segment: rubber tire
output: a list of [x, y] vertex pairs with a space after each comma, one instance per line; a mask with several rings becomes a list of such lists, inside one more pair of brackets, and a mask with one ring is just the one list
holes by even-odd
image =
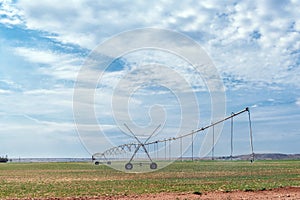
[[98, 161], [97, 161], [93, 164], [98, 165], [101, 163]]
[[133, 169], [133, 165], [131, 163], [127, 163], [125, 166], [126, 171], [127, 170], [129, 170]]
[[157, 164], [154, 162], [150, 164], [150, 169], [157, 169]]
[[111, 165], [111, 161], [108, 161], [107, 164], [110, 165]]

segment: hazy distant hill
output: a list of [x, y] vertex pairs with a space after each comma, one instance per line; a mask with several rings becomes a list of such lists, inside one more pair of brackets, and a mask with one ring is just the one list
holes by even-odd
[[274, 153], [271, 153], [267, 154], [255, 154], [255, 158], [259, 160], [269, 160], [267, 159], [273, 160], [290, 159], [300, 159], [300, 154], [286, 154]]
[[[300, 154], [290, 154], [272, 153], [263, 153], [259, 154], [255, 154], [255, 160], [287, 160], [300, 159]], [[253, 157], [250, 155], [239, 155], [237, 156], [233, 156], [232, 159], [235, 160], [249, 160]], [[222, 157], [217, 157], [214, 159], [219, 160], [229, 160], [231, 159], [230, 156], [224, 156]]]

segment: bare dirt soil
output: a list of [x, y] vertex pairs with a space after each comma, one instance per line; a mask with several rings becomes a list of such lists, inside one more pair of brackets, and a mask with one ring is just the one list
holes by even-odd
[[300, 199], [300, 187], [288, 187], [284, 188], [280, 188], [271, 190], [261, 191], [251, 191], [247, 192], [243, 191], [225, 192], [217, 191], [219, 192], [212, 192], [200, 194], [172, 193], [165, 193], [150, 195], [146, 195], [126, 197], [108, 198], [109, 199], [117, 199], [122, 200], [135, 199], [140, 200], [138, 199], [149, 200], [158, 199], [171, 200], [175, 199], [182, 200], [189, 199], [194, 200], [192, 199], [207, 200], [249, 200], [266, 199], [270, 200], [277, 199], [291, 200]]
[[150, 194], [127, 196], [112, 196], [90, 197], [79, 197], [57, 198], [44, 198], [38, 200], [131, 200], [129, 199], [138, 200], [153, 200], [157, 199], [166, 200], [208, 200], [260, 200], [264, 199], [273, 200], [293, 200], [300, 199], [300, 187], [286, 187], [280, 188], [270, 190], [260, 191], [242, 191], [224, 192], [220, 191], [195, 194], [189, 193], [170, 193]]

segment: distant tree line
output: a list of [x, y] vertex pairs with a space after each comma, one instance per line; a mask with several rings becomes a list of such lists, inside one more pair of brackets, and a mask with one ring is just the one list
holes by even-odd
[[0, 162], [8, 162], [9, 160], [7, 155], [4, 157], [0, 157]]

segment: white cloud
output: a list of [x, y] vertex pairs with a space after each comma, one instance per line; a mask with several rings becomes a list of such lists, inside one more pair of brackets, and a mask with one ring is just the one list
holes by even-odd
[[300, 106], [300, 98], [298, 98], [296, 102], [296, 105]]
[[12, 94], [13, 92], [22, 90], [22, 85], [19, 84], [9, 79], [0, 79], [0, 94]]
[[[84, 2], [76, 1], [53, 1], [31, 2], [21, 0], [17, 4], [18, 8], [23, 11], [26, 26], [30, 29], [36, 29], [58, 34], [55, 38], [63, 42], [77, 44], [83, 47], [87, 47], [91, 49], [105, 38], [124, 30], [124, 26], [135, 28], [133, 24], [139, 25], [139, 24], [144, 23], [148, 20], [153, 21], [149, 15], [150, 13], [152, 15], [156, 12], [140, 12], [141, 7], [145, 11], [148, 3], [142, 3], [138, 6], [124, 2], [112, 3], [88, 1]], [[117, 8], [124, 8], [121, 10], [115, 8]], [[139, 23], [135, 23], [138, 19]]]
[[24, 47], [18, 47], [16, 48], [15, 49], [15, 53], [26, 58], [28, 61], [36, 63], [47, 64], [52, 64], [57, 62], [60, 60], [59, 55], [56, 55], [49, 51], [41, 51], [37, 49], [28, 48]]
[[[137, 3], [115, 2], [108, 3], [90, 1], [86, 2], [76, 1], [71, 3], [67, 1], [26, 1], [20, 0], [17, 4], [25, 24], [30, 29], [40, 30], [56, 34], [54, 38], [64, 43], [78, 44], [82, 47], [92, 49], [100, 42], [113, 35], [129, 29], [150, 26], [173, 29], [190, 34], [201, 43], [212, 57], [221, 73], [225, 72], [242, 79], [249, 80], [249, 84], [253, 82], [258, 82], [284, 84], [293, 84], [300, 88], [297, 78], [300, 74], [299, 68], [294, 68], [292, 73], [286, 69], [297, 64], [296, 60], [299, 54], [291, 54], [299, 49], [300, 40], [299, 27], [299, 14], [300, 4], [294, 1], [247, 1], [239, 2], [199, 1], [181, 2], [174, 5], [170, 2], [164, 1], [154, 3], [143, 2]], [[41, 59], [48, 61], [42, 54]], [[51, 56], [47, 58], [51, 60]]]
[[0, 95], [3, 94], [10, 94], [11, 92], [12, 91], [0, 89]]
[[[266, 0], [221, 2], [217, 0], [192, 1], [185, 1], [173, 3], [171, 1], [143, 2], [132, 3], [128, 2], [113, 1], [109, 3], [100, 1], [61, 1], [57, 0], [31, 1], [20, 0], [14, 2], [0, 0], [0, 23], [10, 27], [15, 25], [22, 30], [38, 33], [43, 33], [43, 38], [48, 37], [50, 42], [75, 44], [78, 49], [82, 48], [93, 49], [96, 45], [115, 34], [135, 28], [150, 27], [167, 28], [185, 33], [201, 44], [212, 58], [229, 89], [253, 88], [258, 87], [274, 90], [280, 89], [286, 85], [293, 87], [300, 88], [299, 48], [300, 44], [300, 18], [299, 14], [300, 4], [296, 1], [278, 1]], [[0, 95], [6, 96], [0, 103], [2, 108], [1, 113], [15, 113], [28, 116], [32, 116], [39, 121], [26, 126], [28, 132], [36, 129], [56, 131], [71, 131], [72, 107], [72, 99], [73, 89], [65, 87], [62, 83], [55, 83], [52, 88], [39, 87], [35, 80], [28, 80], [37, 86], [34, 90], [17, 84], [18, 76], [1, 77], [3, 84], [0, 90]], [[83, 58], [74, 53], [64, 53], [63, 51], [45, 50], [45, 46], [39, 45], [38, 37], [33, 39], [37, 39], [37, 45], [30, 48], [22, 46], [17, 42], [9, 43], [16, 54], [22, 57], [35, 67], [39, 65], [33, 73], [37, 73], [39, 77], [50, 75], [53, 79], [66, 81], [75, 80]], [[110, 100], [111, 90], [126, 73], [128, 69], [105, 73], [103, 79], [104, 89], [95, 91], [99, 94], [96, 104], [97, 111], [105, 117], [111, 115], [110, 108]], [[160, 73], [167, 71], [154, 68], [139, 72], [139, 79], [133, 76], [127, 77], [138, 85], [148, 78], [147, 71], [151, 74], [156, 74], [153, 78], [180, 90], [185, 90], [186, 86], [180, 84], [180, 80], [172, 78], [172, 73]], [[205, 89], [204, 82], [178, 59], [172, 59], [173, 69], [190, 83], [198, 87], [198, 91]], [[255, 109], [260, 109], [265, 106], [249, 98], [237, 102], [242, 105], [246, 100]], [[168, 60], [162, 56], [154, 55], [152, 59], [158, 59], [164, 64], [169, 64]], [[21, 130], [21, 126], [6, 125], [7, 130], [15, 128]], [[263, 113], [256, 118], [261, 121], [267, 115]], [[90, 125], [87, 130], [93, 131], [95, 127]], [[136, 38], [132, 37], [128, 42], [135, 42]], [[132, 99], [136, 104], [140, 103], [139, 99]], [[148, 95], [159, 94], [146, 91]], [[300, 106], [299, 97], [295, 103]], [[19, 89], [16, 93], [10, 88]], [[132, 83], [125, 82], [127, 87]], [[136, 66], [143, 64], [141, 60]], [[132, 65], [136, 61], [130, 60]], [[146, 115], [142, 111], [139, 115]]]
[[78, 71], [81, 65], [81, 63], [83, 59], [72, 54], [58, 53], [48, 50], [49, 51], [45, 50], [23, 47], [16, 47], [14, 50], [16, 54], [23, 57], [31, 63], [44, 64], [48, 66], [40, 69], [39, 69], [42, 74], [47, 75], [51, 75], [58, 79], [73, 80], [75, 80], [77, 75], [77, 71]]
[[42, 118], [52, 119], [56, 121], [72, 121], [72, 100], [73, 88], [52, 88], [47, 90], [45, 89], [31, 90], [27, 90], [23, 92], [17, 92], [9, 94], [2, 94], [6, 96], [4, 97], [0, 103], [3, 112], [8, 114], [21, 115], [38, 116]]
[[[191, 65], [181, 58], [175, 55], [169, 53], [158, 51], [149, 51], [145, 50], [143, 51], [133, 52], [122, 57], [124, 68], [123, 70], [108, 72], [110, 71], [106, 71], [101, 79], [100, 85], [103, 87], [107, 87], [112, 89], [117, 86], [118, 82], [126, 77], [131, 83], [135, 83], [136, 86], [141, 86], [144, 82], [149, 84], [154, 83], [164, 85], [168, 85], [171, 87], [168, 89], [175, 89], [182, 92], [193, 89], [195, 91], [207, 91], [204, 81], [201, 76], [201, 72], [196, 73]], [[183, 81], [188, 83], [189, 89], [183, 82]], [[126, 86], [123, 87], [126, 89]]]
[[13, 5], [13, 1], [11, 0], [0, 0], [0, 23], [10, 26], [22, 24], [22, 22], [21, 18], [19, 14], [20, 14], [18, 9], [16, 9]]

